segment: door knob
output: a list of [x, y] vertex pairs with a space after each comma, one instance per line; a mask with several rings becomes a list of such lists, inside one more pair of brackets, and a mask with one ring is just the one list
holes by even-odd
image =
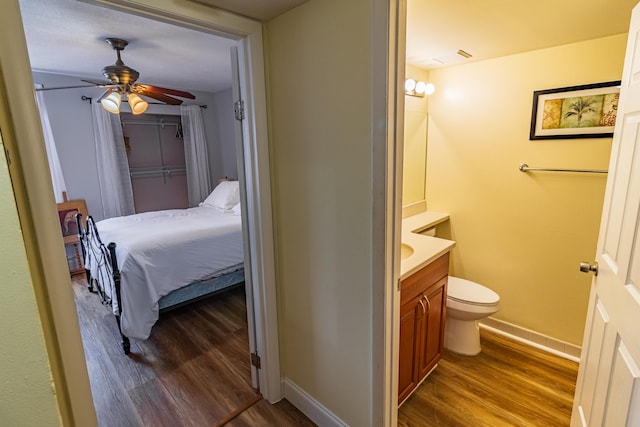
[[581, 262], [580, 265], [580, 271], [586, 273], [593, 272], [596, 277], [598, 274], [598, 264], [599, 263], [595, 262], [591, 264], [587, 262]]

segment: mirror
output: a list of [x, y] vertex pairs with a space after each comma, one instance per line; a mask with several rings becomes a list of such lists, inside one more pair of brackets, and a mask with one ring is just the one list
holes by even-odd
[[[403, 192], [402, 197], [403, 217], [416, 214], [426, 210], [426, 173], [428, 117], [428, 96], [421, 97], [405, 95], [404, 100], [405, 111], [404, 115]], [[418, 81], [429, 82], [429, 72], [425, 70], [410, 64], [406, 64], [405, 77]]]
[[405, 109], [403, 168], [403, 184], [402, 205], [405, 206], [425, 202], [426, 161], [427, 147], [427, 114], [425, 110], [411, 109], [407, 101]]

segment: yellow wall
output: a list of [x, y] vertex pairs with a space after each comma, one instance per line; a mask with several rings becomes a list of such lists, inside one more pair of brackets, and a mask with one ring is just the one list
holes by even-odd
[[371, 29], [372, 4], [371, 0], [312, 0], [268, 23], [267, 30], [270, 141], [276, 249], [276, 259], [282, 372], [286, 380], [294, 383], [349, 425], [371, 425], [372, 278], [370, 261], [372, 256], [371, 131]]
[[26, 257], [25, 249], [5, 156], [4, 146], [0, 138], [0, 282], [2, 286], [2, 298], [0, 298], [0, 356], [0, 424], [10, 426], [58, 426], [60, 422], [44, 340]]
[[502, 308], [494, 317], [576, 344], [581, 344], [591, 277], [578, 272], [579, 261], [593, 261], [603, 200], [606, 176], [593, 174], [522, 173], [517, 170], [521, 162], [540, 167], [581, 168], [608, 168], [611, 139], [591, 139], [532, 141], [528, 140], [533, 91], [538, 90], [617, 80], [621, 78], [626, 40], [625, 34], [605, 38], [432, 71], [430, 76], [438, 91], [428, 99], [430, 111], [427, 180], [427, 203], [430, 210], [449, 212], [451, 237], [458, 243], [453, 251], [453, 274], [479, 282], [497, 291], [502, 298]]

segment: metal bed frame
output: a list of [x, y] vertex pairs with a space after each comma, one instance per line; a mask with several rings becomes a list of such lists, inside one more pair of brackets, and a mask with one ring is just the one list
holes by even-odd
[[[113, 299], [115, 295], [117, 306], [115, 316], [121, 338], [121, 346], [126, 355], [130, 354], [131, 344], [129, 338], [122, 333], [121, 322], [122, 309], [121, 290], [121, 276], [116, 255], [116, 242], [110, 242], [106, 247], [101, 240], [94, 220], [89, 214], [86, 219], [86, 229], [82, 223], [82, 214], [78, 213], [76, 218], [83, 259], [85, 263], [85, 269], [89, 291], [97, 294], [102, 304], [113, 306]], [[197, 281], [178, 289], [162, 297], [159, 301], [160, 313], [186, 305], [214, 295], [226, 289], [244, 284], [244, 270], [240, 269], [213, 278]], [[91, 269], [86, 268], [88, 256], [96, 266], [97, 277], [92, 276]], [[113, 289], [104, 289], [113, 282]], [[109, 279], [110, 275], [114, 282]]]

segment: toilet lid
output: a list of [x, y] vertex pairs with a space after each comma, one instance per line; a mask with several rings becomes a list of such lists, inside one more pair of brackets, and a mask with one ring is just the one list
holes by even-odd
[[448, 276], [447, 297], [453, 300], [468, 304], [481, 305], [494, 305], [498, 303], [500, 299], [499, 295], [495, 292], [477, 283], [456, 277]]

